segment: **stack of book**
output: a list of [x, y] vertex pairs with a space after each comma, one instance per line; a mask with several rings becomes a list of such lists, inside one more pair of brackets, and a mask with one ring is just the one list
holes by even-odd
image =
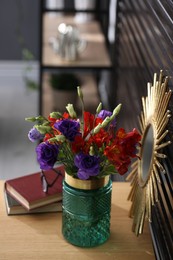
[[5, 181], [4, 186], [4, 194], [6, 209], [8, 215], [25, 214], [43, 213], [50, 212], [57, 212], [62, 211], [62, 184], [64, 177], [65, 170], [64, 172], [64, 166], [60, 166], [55, 169], [61, 173], [59, 174], [51, 170], [44, 171], [44, 176], [46, 180], [47, 188], [48, 188], [46, 193], [44, 190], [42, 178], [40, 172], [34, 173], [11, 179]]

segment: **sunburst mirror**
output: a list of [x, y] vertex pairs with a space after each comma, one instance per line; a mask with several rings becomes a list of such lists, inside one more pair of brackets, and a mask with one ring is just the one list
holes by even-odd
[[151, 223], [151, 209], [154, 204], [158, 202], [158, 187], [160, 180], [159, 173], [164, 174], [165, 170], [162, 164], [162, 159], [167, 158], [162, 149], [171, 143], [170, 141], [165, 141], [165, 137], [166, 137], [168, 133], [167, 126], [169, 119], [171, 116], [170, 112], [168, 109], [168, 105], [171, 95], [171, 90], [168, 89], [168, 82], [169, 78], [168, 76], [164, 77], [163, 75], [163, 71], [160, 71], [160, 75], [158, 77], [156, 73], [154, 75], [153, 83], [147, 83], [147, 96], [142, 98], [142, 110], [139, 119], [140, 130], [142, 135], [141, 146], [139, 150], [139, 155], [140, 159], [137, 160], [132, 164], [131, 171], [127, 178], [128, 181], [131, 181], [131, 189], [128, 198], [132, 203], [129, 214], [133, 219], [133, 223], [132, 228], [133, 232], [137, 235], [142, 234], [145, 220], [147, 218]]

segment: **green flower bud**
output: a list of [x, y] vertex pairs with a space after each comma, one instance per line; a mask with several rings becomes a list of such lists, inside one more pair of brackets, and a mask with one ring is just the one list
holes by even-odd
[[100, 122], [93, 130], [94, 135], [95, 134], [99, 132], [102, 127], [102, 124]]
[[43, 123], [42, 122], [42, 126], [49, 126], [51, 124], [49, 123], [51, 122], [47, 121]]
[[46, 121], [48, 120], [44, 117], [39, 115], [39, 116], [36, 117], [36, 120], [39, 121]]
[[99, 114], [102, 108], [102, 103], [100, 102], [96, 110], [96, 113]]
[[77, 92], [80, 99], [83, 101], [83, 94], [81, 89], [78, 85], [77, 90]]
[[121, 109], [122, 104], [119, 104], [113, 111], [112, 116], [110, 116], [110, 122], [113, 121], [116, 116], [117, 116]]
[[114, 116], [118, 115], [119, 111], [120, 112], [122, 104], [119, 104], [113, 111], [113, 115], [112, 116], [116, 117]]
[[29, 117], [24, 119], [27, 121], [32, 122], [33, 122], [37, 121], [36, 117]]
[[52, 129], [50, 126], [36, 125], [35, 124], [35, 128], [42, 134], [50, 133]]
[[111, 121], [111, 118], [107, 116], [103, 121], [101, 124], [102, 128], [106, 127]]
[[73, 104], [68, 104], [66, 107], [67, 110], [71, 118], [77, 118], [77, 115], [74, 109]]
[[34, 122], [38, 121], [39, 124], [48, 122], [48, 121], [45, 117], [38, 115], [40, 116], [34, 117], [29, 117], [24, 119], [27, 121]]
[[94, 155], [94, 150], [93, 146], [90, 146], [89, 154], [92, 156]]
[[52, 112], [51, 114], [50, 112], [50, 117], [53, 118], [58, 119], [62, 117], [62, 114], [59, 112]]

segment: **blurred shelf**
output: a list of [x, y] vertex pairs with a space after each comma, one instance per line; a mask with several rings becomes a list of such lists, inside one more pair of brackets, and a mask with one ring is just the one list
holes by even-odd
[[[102, 34], [99, 22], [95, 21], [88, 22], [84, 23], [75, 23], [75, 16], [65, 16], [53, 15], [46, 13], [43, 16], [43, 25], [44, 29], [43, 34], [42, 62], [42, 65], [47, 68], [51, 68], [56, 67], [65, 69], [66, 68], [89, 68], [110, 69], [111, 67], [111, 61], [106, 47], [104, 35]], [[76, 26], [79, 31], [81, 38], [87, 41], [87, 46], [85, 50], [80, 54], [78, 60], [74, 61], [68, 61], [64, 60], [57, 54], [53, 50], [49, 43], [49, 37], [57, 37], [57, 29], [58, 25], [63, 22], [72, 26]]]
[[[81, 74], [86, 73], [95, 73], [95, 88], [94, 88], [96, 92], [94, 100], [98, 97], [98, 84], [99, 80], [102, 70], [111, 71], [112, 67], [111, 59], [109, 54], [108, 43], [107, 31], [109, 18], [109, 1], [107, 1], [103, 8], [102, 4], [99, 2], [95, 10], [92, 10], [92, 16], [94, 19], [83, 22], [75, 19], [78, 12], [80, 13], [80, 10], [73, 9], [71, 14], [68, 9], [69, 8], [48, 10], [45, 6], [45, 1], [40, 1], [41, 6], [40, 7], [40, 81], [39, 104], [39, 114], [48, 114], [52, 108], [51, 105], [51, 92], [48, 86], [46, 78], [44, 74], [49, 73], [59, 73], [62, 71], [73, 71], [73, 73]], [[49, 42], [51, 37], [57, 37], [58, 31], [58, 25], [62, 23], [69, 24], [76, 27], [78, 30], [81, 38], [87, 41], [87, 45], [84, 51], [80, 53], [78, 59], [74, 61], [68, 61], [60, 57], [53, 49]], [[93, 89], [92, 84], [89, 76], [86, 89]], [[89, 13], [90, 9], [85, 11]], [[84, 10], [81, 14], [85, 14]], [[89, 95], [91, 100], [92, 100], [91, 95]]]

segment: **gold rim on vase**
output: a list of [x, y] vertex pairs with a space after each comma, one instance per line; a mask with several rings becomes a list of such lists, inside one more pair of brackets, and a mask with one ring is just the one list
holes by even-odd
[[65, 182], [69, 185], [74, 188], [86, 190], [92, 190], [104, 187], [105, 186], [108, 184], [109, 180], [109, 178], [111, 177], [107, 176], [97, 179], [87, 180], [83, 180], [75, 178], [66, 173], [65, 174]]

